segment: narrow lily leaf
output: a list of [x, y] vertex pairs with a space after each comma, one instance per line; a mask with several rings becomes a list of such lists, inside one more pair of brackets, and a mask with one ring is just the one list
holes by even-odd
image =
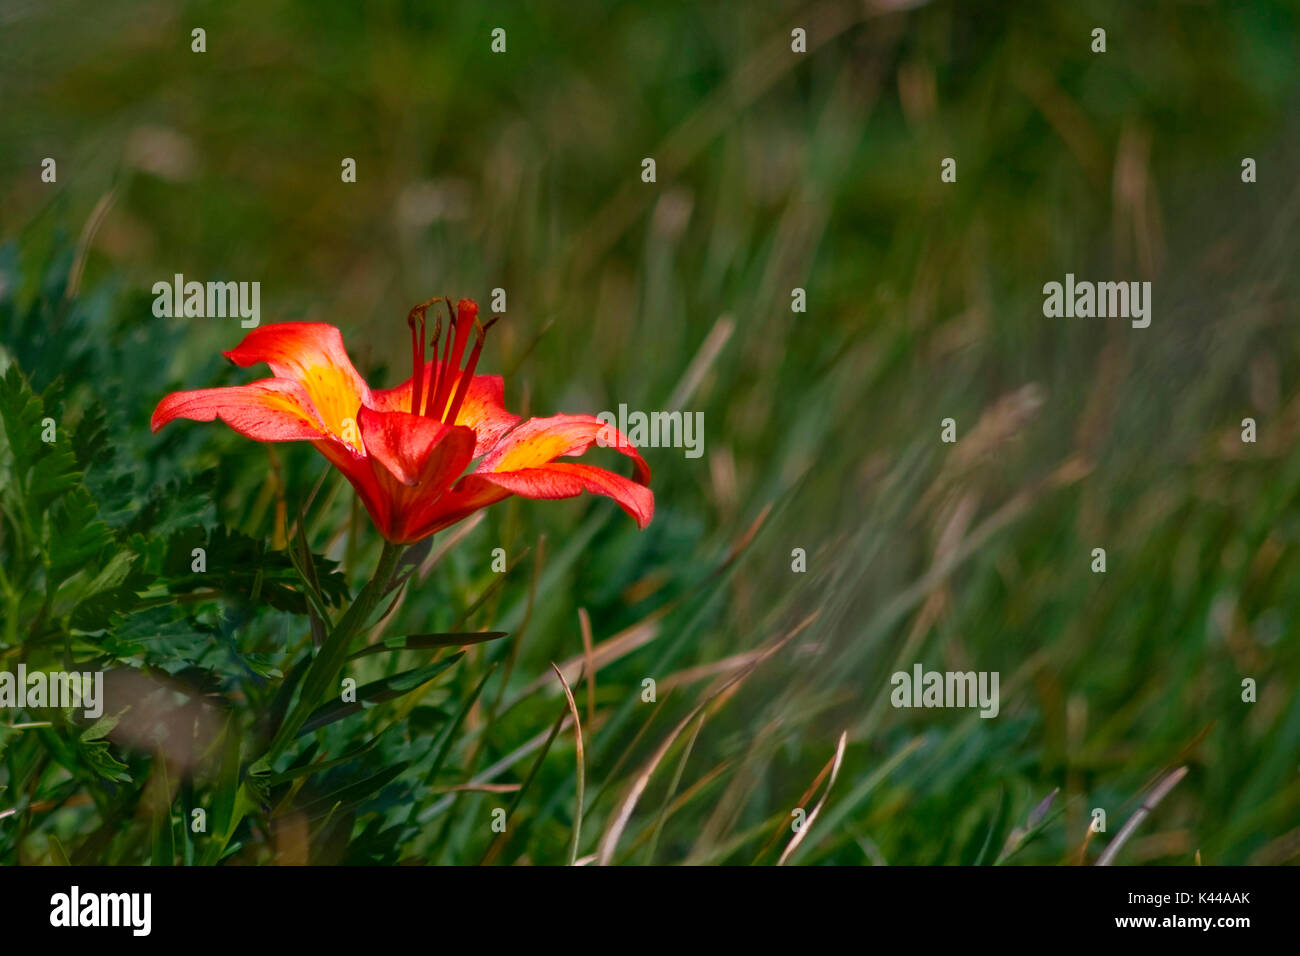
[[293, 697], [294, 693], [311, 663], [312, 659], [311, 654], [306, 654], [291, 670], [277, 691], [271, 705], [268, 722], [268, 733], [272, 736], [278, 731], [283, 721]]
[[407, 671], [375, 681], [357, 688], [355, 702], [333, 701], [320, 708], [307, 718], [299, 732], [299, 736], [361, 711], [366, 704], [374, 704], [400, 697], [424, 685], [459, 661], [463, 654], [457, 654], [427, 666]]
[[350, 762], [362, 756], [374, 748], [379, 741], [380, 737], [375, 737], [361, 746], [338, 757], [330, 760], [293, 767], [281, 773], [268, 776], [263, 778], [264, 783], [269, 786], [274, 786], [295, 779], [316, 774]]
[[305, 530], [305, 520], [300, 512], [294, 544], [286, 548], [286, 552], [305, 587], [305, 593], [308, 599], [307, 607], [312, 633], [314, 646], [318, 647], [323, 644], [329, 628], [329, 616], [320, 587]]
[[486, 642], [506, 636], [507, 632], [501, 631], [483, 631], [477, 632], [439, 633], [418, 634], [391, 638], [368, 646], [352, 654], [348, 660], [353, 660], [374, 654], [393, 651], [429, 649], [464, 646]]
[[238, 822], [237, 810], [240, 775], [241, 738], [234, 715], [228, 718], [224, 733], [217, 781], [212, 802], [210, 828], [213, 837], [204, 848], [203, 862], [207, 866], [218, 861]]
[[345, 786], [331, 793], [311, 800], [295, 808], [307, 815], [308, 819], [314, 821], [325, 815], [348, 809], [358, 804], [374, 794], [400, 775], [409, 766], [408, 762], [403, 761], [386, 768], [372, 775]]

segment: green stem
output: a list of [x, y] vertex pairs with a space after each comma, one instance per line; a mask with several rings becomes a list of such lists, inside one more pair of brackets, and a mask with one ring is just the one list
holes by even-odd
[[259, 763], [269, 768], [296, 736], [312, 710], [321, 702], [329, 689], [335, 685], [347, 659], [351, 640], [363, 626], [385, 595], [404, 546], [385, 542], [374, 574], [327, 637], [304, 677], [297, 701], [276, 734], [266, 754]]

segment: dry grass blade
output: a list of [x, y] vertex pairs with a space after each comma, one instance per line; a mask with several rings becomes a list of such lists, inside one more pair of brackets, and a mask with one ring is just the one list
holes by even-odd
[[551, 665], [562, 685], [574, 726], [576, 746], [576, 798], [575, 817], [569, 857], [569, 865], [575, 865], [581, 832], [585, 795], [585, 756], [582, 729], [576, 704], [570, 687], [559, 667], [553, 661]]
[[[589, 674], [629, 654], [653, 640], [659, 633], [659, 623], [666, 615], [668, 608], [660, 608], [650, 613], [644, 618], [604, 641], [593, 649]], [[576, 683], [587, 662], [585, 654], [580, 654], [563, 662], [559, 665], [570, 683]], [[544, 675], [529, 683], [506, 702], [502, 710], [508, 710], [522, 700], [549, 684]]]
[[631, 784], [602, 837], [597, 853], [597, 865], [608, 865], [612, 860], [619, 840], [641, 795], [645, 790], [654, 771], [670, 750], [676, 740], [687, 726], [718, 698], [725, 698], [726, 692], [737, 687], [765, 661], [776, 653], [815, 620], [818, 615], [814, 612], [798, 624], [784, 637], [773, 645], [767, 653], [742, 672], [724, 683], [710, 694], [678, 723], [647, 761]]
[[585, 608], [579, 608], [579, 620], [584, 652], [587, 692], [586, 696], [588, 720], [589, 724], [594, 720], [595, 708], [595, 686], [596, 678], [594, 662], [593, 641], [593, 634], [589, 615]]
[[64, 302], [70, 302], [77, 297], [89, 249], [114, 202], [117, 194], [116, 184], [101, 196], [84, 226], [77, 244], [74, 262], [64, 291]]
[[441, 794], [469, 792], [492, 793], [497, 794], [518, 792], [521, 788], [521, 784], [483, 784], [465, 783], [456, 785], [430, 788], [432, 792]]
[[[796, 806], [803, 807], [811, 799], [833, 768], [835, 762], [833, 758], [821, 770], [798, 799]], [[760, 850], [754, 860], [754, 864], [758, 863], [771, 849], [778, 841], [784, 829], [785, 818], [781, 817], [772, 835]]]
[[666, 407], [670, 409], [682, 408], [692, 398], [734, 331], [735, 322], [729, 315], [719, 317], [705, 339], [671, 394]]
[[1095, 865], [1100, 866], [1110, 865], [1118, 853], [1145, 818], [1186, 775], [1189, 769], [1185, 765], [1173, 771], [1163, 778], [1150, 792], [1147, 797], [1107, 846]]
[[843, 731], [840, 736], [834, 756], [829, 764], [829, 779], [820, 799], [797, 832], [792, 838], [781, 855], [777, 862], [777, 866], [784, 866], [803, 841], [823, 807], [836, 780], [842, 761], [847, 742], [847, 731]]
[[601, 839], [597, 852], [597, 865], [608, 865], [612, 860], [619, 840], [641, 795], [658, 765], [667, 754], [678, 736], [703, 710], [711, 698], [696, 706], [682, 721], [675, 726], [634, 779]]
[[673, 802], [689, 759], [704, 723], [706, 715], [701, 714], [683, 751], [664, 799], [663, 805], [652, 830], [645, 860], [646, 865], [653, 863], [653, 859], [664, 824], [672, 810]]

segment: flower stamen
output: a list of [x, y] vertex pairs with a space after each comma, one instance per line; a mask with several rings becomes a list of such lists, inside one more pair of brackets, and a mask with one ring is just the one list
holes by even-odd
[[[426, 316], [427, 309], [438, 301], [440, 297], [436, 297], [412, 308], [408, 314], [408, 325], [411, 331], [412, 355], [412, 364], [413, 368], [411, 392], [411, 414], [420, 414], [421, 386], [423, 381], [425, 348]], [[434, 337], [435, 343], [440, 331], [435, 327]]]
[[448, 374], [448, 370], [445, 369], [447, 354], [450, 350], [450, 342], [455, 320], [449, 298], [442, 298], [449, 314], [448, 337], [448, 345], [439, 356], [441, 333], [441, 316], [438, 317], [438, 325], [439, 335], [434, 336], [432, 361], [433, 366], [428, 385], [423, 411], [424, 416], [435, 418], [439, 417], [436, 411], [436, 396]]
[[[472, 300], [462, 299], [457, 303], [454, 324], [454, 342], [450, 328], [448, 334], [448, 355], [444, 356], [443, 373], [434, 396], [433, 409], [427, 413], [440, 420], [446, 421], [445, 411], [452, 393], [454, 370], [459, 369], [468, 342], [470, 330], [476, 325], [477, 306]], [[450, 299], [446, 300], [450, 309]]]
[[447, 413], [443, 420], [450, 424], [455, 424], [457, 415], [464, 401], [473, 378], [485, 339], [487, 330], [498, 321], [499, 316], [495, 316], [484, 325], [474, 321], [475, 343], [457, 388], [455, 396]]

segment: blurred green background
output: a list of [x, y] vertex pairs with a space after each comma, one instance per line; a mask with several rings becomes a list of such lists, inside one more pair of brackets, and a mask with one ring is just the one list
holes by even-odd
[[[219, 358], [243, 336], [236, 319], [155, 319], [150, 286], [171, 279], [261, 281], [262, 322], [310, 318], [340, 325], [356, 365], [374, 386], [408, 376], [406, 309], [431, 295], [509, 298], [480, 370], [507, 375], [507, 403], [521, 414], [679, 408], [705, 413], [704, 457], [649, 448], [657, 516], [643, 533], [606, 500], [512, 501], [436, 538], [424, 578], [405, 595], [392, 633], [485, 627], [511, 637], [475, 648], [430, 686], [321, 732], [329, 758], [393, 725], [368, 755], [313, 779], [314, 799], [247, 823], [231, 846], [238, 862], [564, 862], [576, 820], [573, 728], [542, 747], [564, 701], [548, 663], [566, 662], [586, 734], [585, 814], [578, 856], [594, 855], [643, 773], [649, 774], [611, 857], [628, 862], [773, 863], [791, 838], [792, 811], [821, 801], [841, 732], [848, 744], [819, 816], [790, 857], [800, 863], [1092, 862], [1162, 772], [1190, 770], [1119, 854], [1123, 863], [1283, 864], [1300, 858], [1300, 508], [1297, 255], [1300, 250], [1300, 10], [1295, 3], [609, 3], [9, 2], [0, 7], [0, 326], [6, 355], [75, 422], [99, 398], [120, 463], [107, 520], [122, 540], [152, 489], [215, 468], [191, 519], [278, 547], [327, 466], [309, 447], [255, 445], [217, 425], [178, 424], [153, 437], [147, 416], [165, 392], [260, 378]], [[148, 747], [112, 742], [135, 783], [104, 784], [67, 769], [16, 788], [23, 767], [11, 739], [0, 803], [28, 808], [0, 824], [7, 862], [133, 862], [151, 833], [140, 792], [151, 781], [168, 793], [178, 847], [215, 771], [202, 758], [189, 777]], [[303, 618], [242, 604], [250, 582], [180, 611], [222, 637], [122, 657], [147, 671], [203, 670], [206, 689], [250, 723], [309, 636]], [[1001, 673], [1001, 714], [891, 708], [890, 674], [924, 667]], [[1043, 317], [1041, 286], [1070, 272], [1081, 279], [1153, 281], [1152, 323]], [[308, 513], [312, 546], [361, 581], [379, 541], [344, 483], [331, 473]], [[497, 662], [436, 780], [428, 780], [439, 731]], [[401, 763], [401, 773], [330, 815], [332, 793]], [[582, 682], [582, 608], [600, 657], [594, 687]], [[490, 830], [491, 811], [519, 797], [504, 839]], [[1050, 811], [1024, 840], [1030, 812], [1058, 788]], [[469, 780], [523, 791], [447, 792]], [[1094, 807], [1107, 811], [1107, 833], [1087, 835]], [[489, 568], [497, 546], [512, 562], [504, 578]], [[942, 158], [957, 159], [957, 183], [940, 182]], [[45, 156], [57, 159], [57, 184], [39, 180]], [[790, 51], [793, 27], [807, 30], [807, 54]], [[1242, 418], [1258, 421], [1258, 442], [1242, 444]], [[940, 420], [952, 417], [959, 441], [940, 443]], [[342, 158], [356, 159], [357, 183], [340, 181]], [[1242, 183], [1242, 158], [1258, 162], [1258, 182]], [[807, 290], [807, 313], [791, 312], [793, 288]], [[193, 28], [206, 29], [206, 53], [190, 52]], [[1091, 52], [1093, 28], [1107, 30], [1107, 52]], [[493, 28], [506, 29], [506, 53], [490, 51]], [[644, 157], [656, 159], [657, 182], [641, 181]]]

